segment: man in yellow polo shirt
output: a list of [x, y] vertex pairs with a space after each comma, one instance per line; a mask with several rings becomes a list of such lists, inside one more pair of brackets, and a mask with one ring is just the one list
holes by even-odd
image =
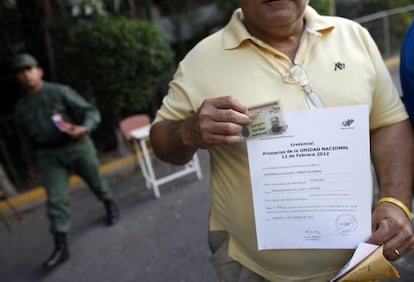
[[377, 48], [367, 31], [355, 22], [340, 18], [319, 16], [306, 0], [279, 1], [240, 0], [241, 9], [236, 10], [227, 26], [199, 43], [180, 64], [151, 130], [151, 142], [157, 156], [165, 161], [177, 164], [187, 163], [198, 149], [208, 149], [211, 163], [211, 208], [209, 220], [209, 241], [213, 254], [212, 260], [221, 281], [328, 281], [345, 264], [354, 250], [303, 249], [258, 251], [257, 245], [246, 144], [241, 136], [242, 127], [250, 122], [246, 109], [279, 101], [284, 113], [309, 109], [304, 89], [290, 78], [289, 70], [293, 64], [301, 65], [308, 75], [312, 87], [325, 107], [368, 104], [370, 109], [371, 156], [379, 179], [383, 201], [375, 206], [372, 216], [372, 235], [368, 242], [384, 245], [384, 255], [390, 260], [395, 260], [413, 249], [414, 239], [410, 221], [410, 208], [414, 150], [412, 144], [413, 136], [406, 112]]

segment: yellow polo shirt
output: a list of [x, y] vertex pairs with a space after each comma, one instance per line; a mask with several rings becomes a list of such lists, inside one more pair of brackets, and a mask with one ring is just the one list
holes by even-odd
[[[191, 50], [180, 64], [155, 121], [184, 119], [194, 115], [204, 99], [229, 95], [236, 97], [240, 102], [250, 108], [279, 100], [284, 112], [307, 109], [303, 89], [287, 78], [288, 69], [293, 62], [283, 54], [250, 35], [243, 25], [243, 15], [240, 9], [235, 11], [231, 20], [227, 26], [203, 40]], [[311, 7], [307, 7], [305, 13], [306, 30], [303, 35], [294, 63], [302, 65], [308, 74], [311, 87], [321, 98], [325, 107], [361, 104], [368, 104], [370, 108], [370, 127], [373, 129], [399, 122], [408, 118], [388, 71], [375, 44], [367, 31], [355, 22], [335, 17], [320, 16]], [[211, 164], [211, 212], [209, 220], [209, 230], [226, 230], [230, 236], [228, 253], [232, 258], [253, 271], [272, 281], [327, 281], [345, 264], [352, 254], [354, 250], [274, 250], [258, 251], [257, 247], [246, 143], [229, 146], [215, 146], [209, 149]]]

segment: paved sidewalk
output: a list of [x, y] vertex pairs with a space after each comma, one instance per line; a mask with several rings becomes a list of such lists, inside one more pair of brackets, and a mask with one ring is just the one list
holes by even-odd
[[[64, 282], [82, 281], [119, 282], [139, 281], [146, 282], [161, 282], [166, 281], [189, 282], [216, 281], [215, 274], [208, 260], [209, 254], [207, 243], [207, 221], [209, 205], [208, 179], [208, 158], [206, 152], [201, 152], [200, 157], [203, 167], [203, 179], [198, 181], [196, 175], [192, 174], [168, 184], [161, 186], [161, 199], [155, 199], [153, 193], [145, 188], [140, 170], [124, 171], [109, 178], [122, 213], [121, 221], [117, 225], [110, 227], [104, 225], [104, 210], [100, 202], [96, 201], [88, 189], [76, 189], [71, 193], [72, 227], [69, 236], [71, 259], [52, 272], [46, 275], [40, 268], [40, 264], [52, 251], [52, 238], [48, 233], [48, 223], [45, 217], [44, 204], [25, 213], [22, 222], [12, 221], [12, 233], [8, 233], [4, 226], [0, 224], [0, 281], [9, 282], [37, 281]], [[165, 171], [172, 168], [158, 162], [158, 170]]]

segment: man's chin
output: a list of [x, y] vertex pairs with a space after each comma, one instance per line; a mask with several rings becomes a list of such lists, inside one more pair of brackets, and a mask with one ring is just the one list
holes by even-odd
[[24, 91], [30, 93], [32, 93], [37, 92], [38, 86], [37, 88], [37, 84], [24, 84], [23, 87]]

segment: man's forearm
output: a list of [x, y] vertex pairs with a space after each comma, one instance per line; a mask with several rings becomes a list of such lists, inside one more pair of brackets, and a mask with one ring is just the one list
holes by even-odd
[[192, 157], [198, 148], [191, 144], [191, 127], [193, 126], [191, 118], [179, 121], [164, 120], [155, 124], [151, 127], [150, 135], [151, 145], [155, 154], [162, 160], [174, 164], [181, 165], [187, 163]]
[[413, 155], [414, 157], [413, 134], [410, 123], [407, 120], [402, 122], [376, 130], [371, 133], [371, 151], [374, 164], [379, 180], [381, 197], [393, 197], [404, 203], [407, 207], [411, 208], [412, 190], [414, 166]]

